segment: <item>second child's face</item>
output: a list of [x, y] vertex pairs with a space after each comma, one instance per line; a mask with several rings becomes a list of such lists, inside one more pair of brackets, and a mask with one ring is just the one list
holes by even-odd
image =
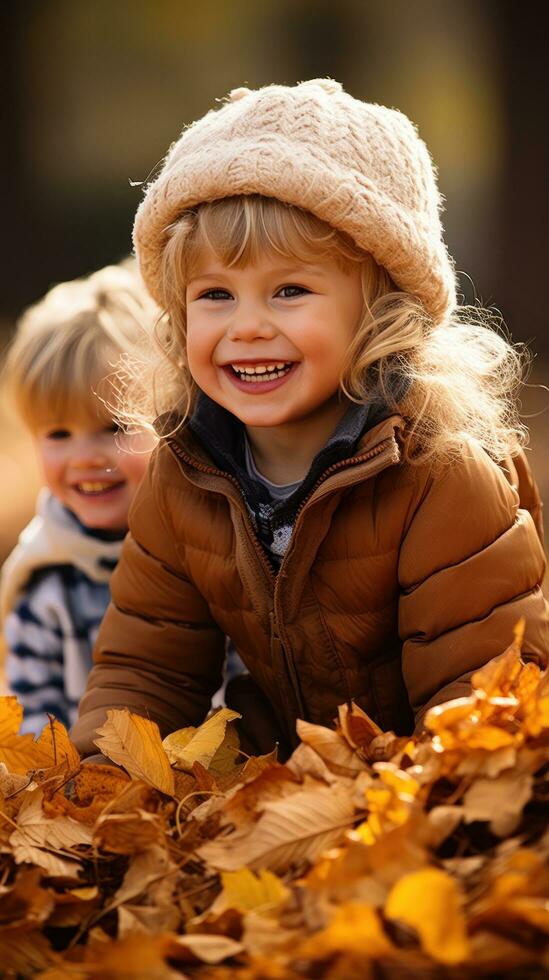
[[248, 426], [279, 426], [311, 418], [337, 395], [343, 364], [363, 309], [360, 269], [342, 270], [333, 258], [308, 264], [281, 256], [264, 255], [258, 263], [240, 268], [229, 268], [221, 264], [214, 254], [205, 250], [187, 288], [187, 353], [190, 371], [199, 388]]
[[126, 531], [130, 505], [147, 467], [152, 446], [132, 436], [134, 452], [119, 448], [121, 437], [109, 419], [91, 415], [78, 420], [55, 420], [37, 429], [35, 433], [35, 442], [45, 482], [53, 494], [87, 527], [93, 529]]

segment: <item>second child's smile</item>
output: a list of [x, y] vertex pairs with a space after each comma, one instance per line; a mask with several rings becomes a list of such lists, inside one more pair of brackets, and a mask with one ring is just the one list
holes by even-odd
[[125, 485], [125, 481], [110, 482], [95, 480], [83, 481], [73, 485], [73, 489], [80, 494], [90, 497], [103, 497], [110, 494], [120, 489]]

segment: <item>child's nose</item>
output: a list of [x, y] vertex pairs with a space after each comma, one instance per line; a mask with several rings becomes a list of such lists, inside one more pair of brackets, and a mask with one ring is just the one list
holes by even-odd
[[101, 445], [96, 440], [82, 439], [73, 448], [71, 463], [74, 468], [100, 468], [109, 466], [110, 456]]
[[255, 339], [268, 339], [274, 336], [276, 329], [274, 325], [271, 321], [266, 310], [261, 307], [256, 308], [248, 306], [236, 312], [233, 317], [227, 329], [227, 337], [231, 340], [239, 340], [249, 342]]

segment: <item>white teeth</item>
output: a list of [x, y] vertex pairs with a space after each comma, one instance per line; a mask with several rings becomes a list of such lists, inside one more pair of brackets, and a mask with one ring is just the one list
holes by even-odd
[[232, 369], [238, 374], [245, 377], [251, 377], [255, 375], [260, 375], [266, 381], [265, 375], [271, 374], [275, 371], [285, 371], [291, 367], [293, 362], [273, 362], [273, 363], [253, 365], [245, 365], [231, 364]]
[[90, 493], [98, 493], [112, 488], [113, 484], [111, 483], [95, 481], [83, 481], [76, 485], [77, 489], [83, 492]]

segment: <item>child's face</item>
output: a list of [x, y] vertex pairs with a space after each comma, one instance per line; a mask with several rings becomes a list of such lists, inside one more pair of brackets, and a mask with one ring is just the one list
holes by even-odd
[[[129, 508], [147, 466], [152, 448], [149, 437], [121, 436], [108, 417], [89, 414], [77, 420], [59, 419], [35, 430], [35, 442], [45, 481], [51, 491], [86, 527], [104, 530], [126, 530]], [[129, 437], [133, 441], [127, 446], [137, 451], [124, 451], [125, 442]]]
[[343, 271], [332, 257], [308, 265], [292, 258], [265, 254], [257, 264], [238, 268], [224, 267], [213, 253], [205, 250], [187, 288], [187, 353], [190, 370], [199, 388], [248, 426], [277, 426], [308, 419], [335, 396], [345, 358], [363, 310], [363, 298], [359, 266]]

